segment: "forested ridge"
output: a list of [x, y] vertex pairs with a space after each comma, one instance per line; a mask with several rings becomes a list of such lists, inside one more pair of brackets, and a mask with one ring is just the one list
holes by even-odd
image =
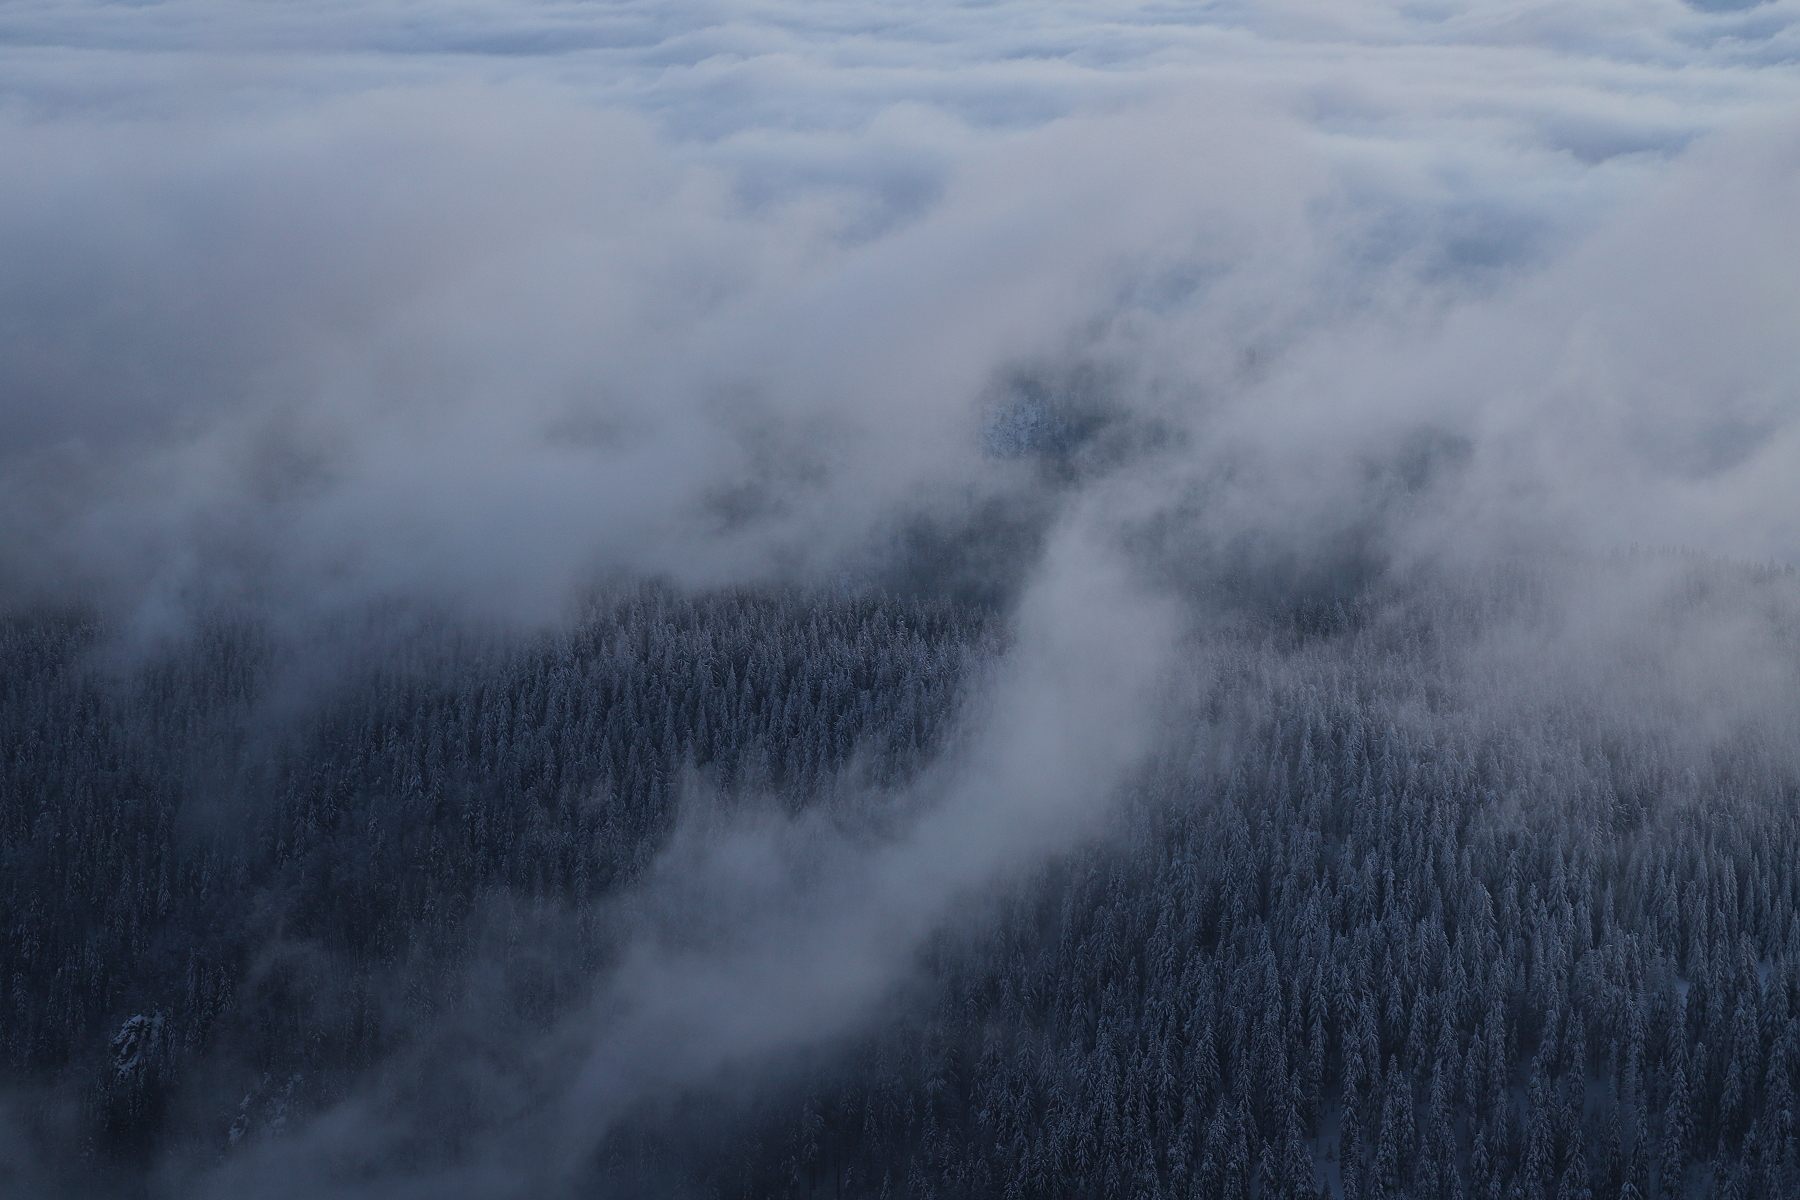
[[[1184, 695], [1152, 760], [1129, 781], [1106, 836], [994, 886], [921, 957], [918, 984], [854, 1033], [768, 1069], [760, 1083], [641, 1109], [610, 1131], [576, 1193], [600, 1196], [1397, 1198], [1780, 1197], [1800, 1194], [1794, 1089], [1800, 1085], [1800, 778], [1781, 720], [1684, 742], [1625, 697], [1609, 710], [1576, 693], [1484, 704], [1457, 647], [1533, 591], [1515, 580], [1517, 596], [1474, 606], [1372, 597], [1246, 614], [1195, 629]], [[4, 1064], [13, 1094], [46, 1099], [25, 1138], [67, 1156], [66, 1187], [179, 1194], [186, 1164], [209, 1164], [291, 1131], [383, 1071], [402, 1074], [450, 1013], [475, 1011], [507, 1031], [547, 1028], [581, 1000], [614, 951], [614, 908], [665, 845], [689, 787], [722, 802], [830, 810], [876, 839], [906, 827], [905, 788], [940, 752], [1005, 643], [1001, 615], [983, 606], [907, 598], [755, 590], [688, 596], [653, 588], [596, 604], [566, 632], [520, 639], [435, 619], [344, 633], [303, 654], [270, 627], [235, 619], [122, 659], [93, 617], [13, 617], [0, 644]], [[1684, 607], [1789, 605], [1790, 579], [1694, 563], [1673, 595]], [[448, 1083], [413, 1152], [453, 1160], [496, 1120]]]
[[1373, 724], [1351, 690], [1294, 688], [1261, 733], [1264, 747], [1221, 782], [1200, 784], [1170, 763], [1136, 795], [1123, 844], [1085, 854], [1049, 873], [992, 938], [946, 963], [941, 1007], [921, 1026], [874, 1041], [856, 1071], [820, 1081], [798, 1120], [767, 1142], [764, 1175], [743, 1194], [997, 1196], [1401, 1197], [1790, 1196], [1800, 1187], [1793, 1115], [1800, 1032], [1800, 924], [1796, 924], [1794, 788], [1719, 767], [1719, 777], [1649, 793], [1597, 745], [1519, 746], [1468, 731], [1428, 738]]
[[[256, 624], [226, 620], [128, 662], [113, 661], [93, 620], [64, 614], [11, 620], [0, 647], [5, 727], [0, 908], [8, 914], [0, 1029], [8, 1074], [17, 1082], [79, 1081], [94, 1156], [106, 1160], [150, 1154], [178, 1118], [164, 1107], [184, 1076], [209, 1059], [249, 1095], [227, 1117], [240, 1131], [301, 1092], [325, 1097], [450, 1005], [485, 918], [505, 896], [513, 941], [635, 877], [669, 831], [684, 771], [701, 771], [715, 789], [778, 794], [802, 805], [845, 772], [875, 790], [907, 777], [939, 738], [973, 658], [992, 652], [982, 614], [867, 598], [801, 605], [781, 596], [721, 595], [693, 601], [650, 589], [596, 609], [571, 632], [523, 642], [431, 621], [359, 631], [312, 650], [317, 670]], [[603, 921], [559, 921], [559, 962], [523, 983], [524, 1004], [552, 1009], [606, 953]]]

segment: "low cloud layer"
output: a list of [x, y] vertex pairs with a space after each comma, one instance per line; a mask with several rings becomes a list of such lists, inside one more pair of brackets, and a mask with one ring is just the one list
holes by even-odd
[[968, 505], [1024, 485], [982, 452], [980, 407], [1020, 375], [1089, 363], [1109, 371], [1110, 403], [1185, 438], [1173, 470], [1214, 479], [1230, 456], [1232, 519], [1277, 524], [1318, 503], [1336, 513], [1365, 463], [1440, 434], [1469, 449], [1445, 525], [1481, 543], [1531, 518], [1600, 542], [1697, 542], [1730, 554], [1782, 558], [1793, 542], [1777, 496], [1795, 367], [1783, 335], [1794, 298], [1792, 5], [1710, 14], [1679, 5], [1447, 6], [1428, 15], [1381, 6], [1225, 5], [1176, 22], [1158, 10], [873, 9], [470, 7], [419, 21], [380, 6], [302, 6], [252, 18], [174, 4], [8, 9], [4, 136], [12, 181], [0, 219], [7, 360], [0, 384], [9, 595], [106, 586], [125, 607], [260, 595], [332, 605], [424, 587], [541, 616], [579, 583], [620, 570], [705, 579], [831, 574], [887, 536], [898, 512]]

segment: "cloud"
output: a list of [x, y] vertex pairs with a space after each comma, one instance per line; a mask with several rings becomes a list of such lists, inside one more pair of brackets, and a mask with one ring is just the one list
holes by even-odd
[[[301, 5], [251, 14], [174, 1], [154, 6], [14, 6], [5, 17], [13, 92], [0, 134], [18, 180], [0, 214], [7, 362], [0, 390], [13, 588], [105, 580], [129, 596], [314, 592], [324, 600], [430, 585], [523, 611], [549, 611], [579, 578], [617, 568], [708, 578], [819, 570], [866, 539], [896, 505], [996, 486], [969, 433], [970, 405], [1018, 363], [1081, 356], [1132, 324], [1163, 327], [1163, 344], [1119, 349], [1246, 413], [1272, 403], [1311, 423], [1350, 408], [1296, 395], [1369, 354], [1369, 328], [1401, 326], [1400, 345], [1466, 377], [1495, 355], [1575, 371], [1565, 347], [1513, 345], [1506, 305], [1475, 293], [1517, 285], [1565, 295], [1575, 246], [1639, 202], [1693, 138], [1793, 102], [1791, 73], [1760, 64], [1793, 36], [1790, 4], [1725, 16], [1669, 5], [1222, 6], [1182, 21], [1159, 9], [919, 7], [902, 20], [880, 6], [465, 6], [420, 23], [398, 6]], [[1746, 398], [1752, 410], [1695, 430], [1636, 428], [1670, 455], [1731, 455], [1780, 417]], [[1680, 302], [1673, 274], [1632, 286], [1600, 266], [1579, 325], [1599, 338], [1597, 306]], [[1226, 366], [1244, 353], [1295, 360], [1281, 377], [1247, 388]], [[194, 84], [170, 87], [169, 61], [208, 64]], [[1516, 420], [1529, 402], [1485, 407], [1484, 421]], [[1750, 163], [1709, 150], [1714, 171]]]

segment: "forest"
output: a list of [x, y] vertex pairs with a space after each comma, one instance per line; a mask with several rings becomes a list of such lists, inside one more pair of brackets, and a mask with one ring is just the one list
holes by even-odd
[[[1684, 697], [1627, 654], [1604, 686], [1546, 685], [1494, 647], [1550, 618], [1557, 581], [1541, 563], [1465, 584], [1377, 581], [1330, 595], [1194, 600], [1153, 750], [1120, 786], [1098, 833], [986, 884], [924, 943], [888, 999], [842, 1032], [644, 1097], [596, 1131], [554, 1194], [601, 1197], [1006, 1198], [1745, 1200], [1800, 1195], [1800, 775], [1782, 710], [1694, 731]], [[0, 633], [0, 1034], [10, 1195], [245, 1195], [230, 1166], [306, 1138], [339, 1111], [404, 1113], [336, 1169], [343, 1194], [511, 1195], [479, 1167], [522, 1150], [570, 1091], [518, 1068], [603, 999], [643, 884], [692, 812], [760, 812], [869, 842], [903, 838], [928, 802], [913, 785], [953, 748], [1012, 638], [1004, 603], [915, 592], [656, 586], [598, 594], [562, 629], [528, 634], [397, 606], [298, 632], [250, 613], [220, 613], [183, 632], [131, 643], [93, 612], [46, 610], [8, 616]], [[1648, 591], [1675, 633], [1746, 611], [1783, 630], [1800, 605], [1792, 572], [1664, 554], [1621, 556], [1582, 569]]]

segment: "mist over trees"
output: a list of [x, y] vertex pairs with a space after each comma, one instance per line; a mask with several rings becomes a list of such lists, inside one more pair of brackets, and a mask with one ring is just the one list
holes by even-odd
[[[1639, 710], [1545, 690], [1531, 706], [1495, 708], [1476, 648], [1504, 626], [1541, 617], [1548, 576], [1516, 569], [1474, 591], [1377, 583], [1345, 601], [1264, 606], [1186, 635], [1169, 726], [1098, 840], [986, 887], [915, 955], [909, 983], [850, 1032], [630, 1106], [557, 1186], [593, 1196], [1780, 1197], [1800, 1184], [1793, 1110], [1800, 1061], [1800, 778], [1787, 745], [1753, 729], [1690, 744], [1658, 722], [1653, 685]], [[976, 603], [775, 590], [682, 595], [654, 587], [594, 602], [566, 632], [523, 637], [437, 615], [382, 614], [302, 641], [242, 617], [124, 655], [91, 615], [46, 612], [9, 618], [4, 641], [4, 1050], [20, 1153], [14, 1187], [157, 1195], [207, 1191], [209, 1170], [265, 1152], [349, 1101], [406, 1116], [339, 1171], [338, 1186], [401, 1186], [416, 1171], [472, 1168], [569, 1101], [563, 1084], [522, 1089], [516, 1067], [604, 990], [631, 919], [621, 908], [690, 811], [818, 817], [855, 839], [903, 839], [919, 802], [906, 798], [1006, 646], [998, 611]], [[1791, 574], [1642, 554], [1593, 568], [1659, 592], [1672, 615], [1800, 611]], [[512, 1194], [451, 1172], [468, 1194]]]
[[0, 1195], [69, 1200], [1781, 1200], [1798, 1195], [1800, 801], [1800, 0], [1239, 0], [562, 2], [10, 0], [0, 7]]
[[[830, 786], [893, 787], [938, 743], [972, 661], [991, 651], [982, 615], [924, 602], [903, 607], [874, 597], [801, 604], [791, 597], [729, 594], [690, 600], [653, 590], [598, 607], [570, 633], [521, 644], [427, 619], [408, 629], [383, 620], [337, 644], [289, 646], [251, 622], [219, 620], [196, 637], [109, 667], [95, 621], [64, 613], [11, 618], [4, 632], [5, 775], [6, 1055], [13, 1079], [87, 1079], [99, 1146], [128, 1152], [165, 1125], [164, 1105], [196, 1062], [223, 1048], [254, 1106], [270, 1084], [309, 1078], [308, 1097], [393, 1050], [398, 1039], [456, 1000], [458, 972], [491, 922], [537, 930], [638, 875], [673, 823], [683, 772], [703, 772], [711, 787], [804, 804]], [[521, 964], [523, 1003], [549, 1011], [605, 957], [605, 923], [591, 919], [560, 930], [563, 959]]]

